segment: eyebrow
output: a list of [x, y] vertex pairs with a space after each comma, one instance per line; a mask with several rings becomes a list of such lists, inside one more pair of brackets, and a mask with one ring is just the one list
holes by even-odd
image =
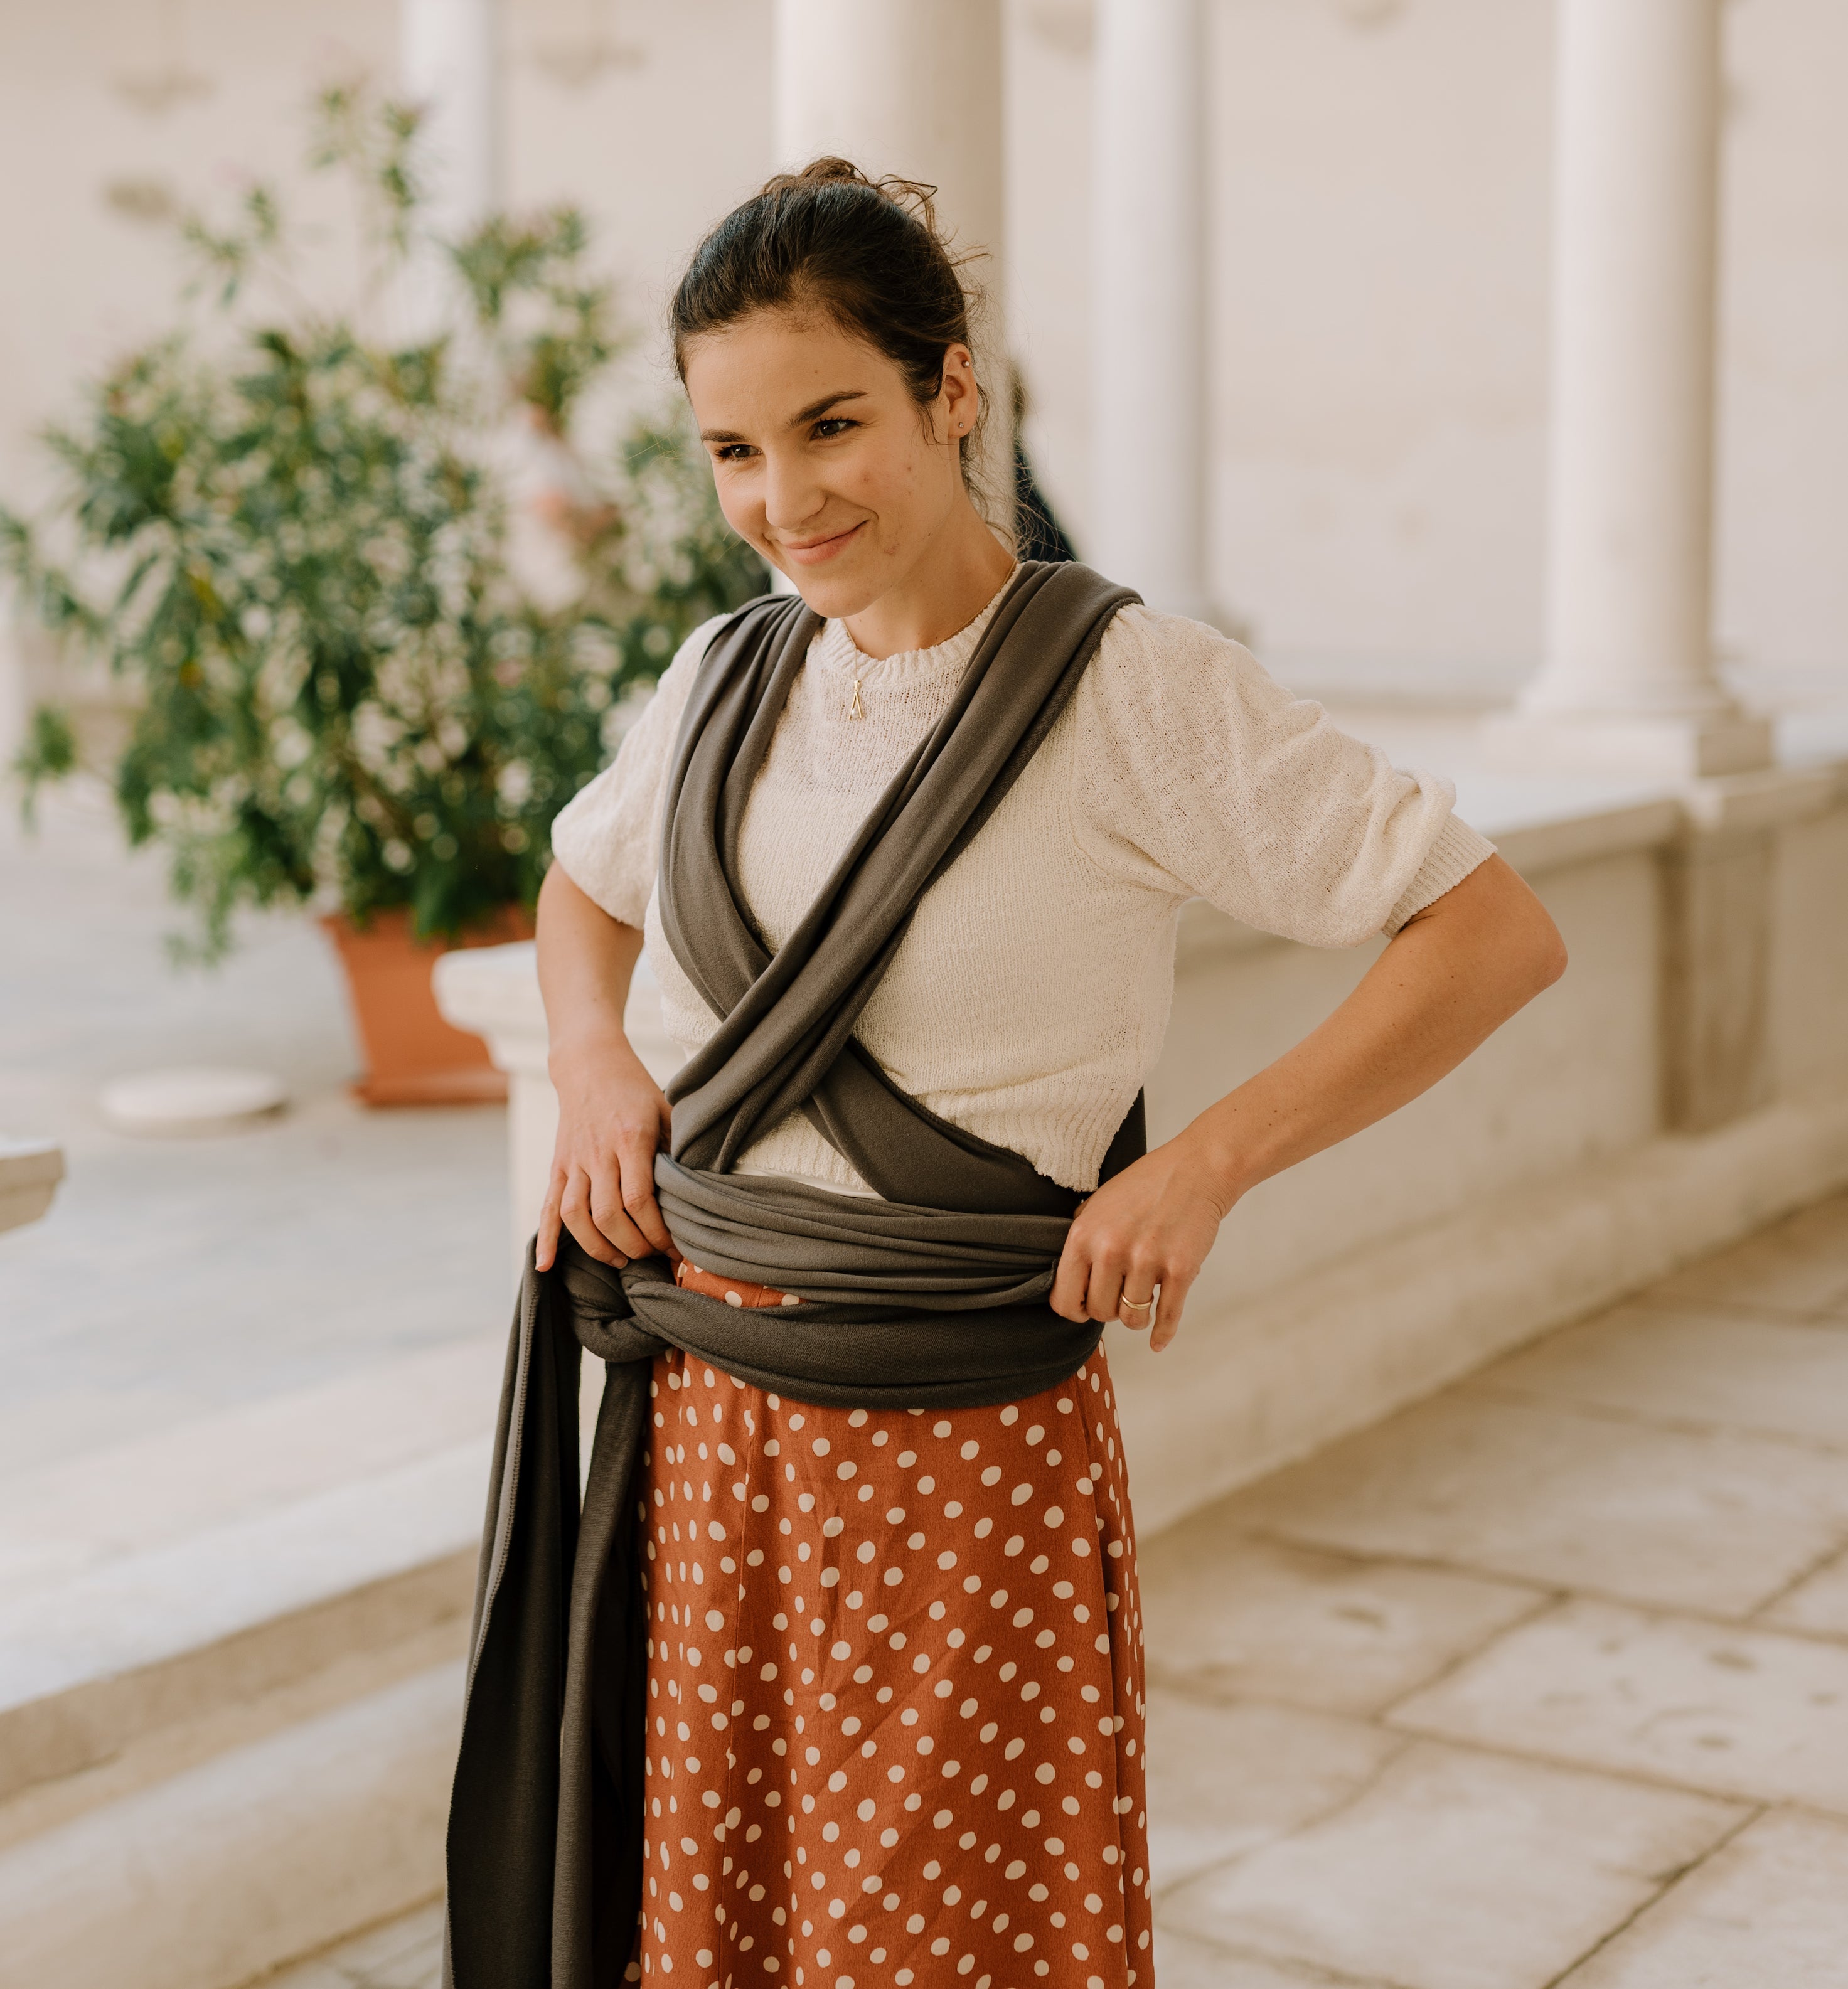
[[[865, 390], [840, 390], [823, 396], [799, 412], [788, 423], [790, 428], [799, 427], [823, 416], [830, 410], [843, 404], [867, 397]], [[709, 429], [700, 430], [701, 442], [724, 445], [748, 439], [734, 431]]]

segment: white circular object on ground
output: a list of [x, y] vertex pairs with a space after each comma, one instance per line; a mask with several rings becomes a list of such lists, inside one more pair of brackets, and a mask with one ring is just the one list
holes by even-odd
[[99, 1102], [105, 1119], [120, 1130], [151, 1134], [208, 1133], [238, 1130], [281, 1110], [288, 1096], [282, 1081], [268, 1072], [236, 1067], [189, 1067], [149, 1072], [117, 1080], [103, 1089]]

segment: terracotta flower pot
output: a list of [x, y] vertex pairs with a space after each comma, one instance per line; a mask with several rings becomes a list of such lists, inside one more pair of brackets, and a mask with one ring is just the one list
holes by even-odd
[[434, 959], [454, 946], [478, 947], [531, 939], [534, 929], [531, 916], [521, 908], [510, 907], [457, 940], [416, 943], [411, 937], [409, 913], [404, 909], [375, 914], [362, 930], [342, 913], [321, 920], [341, 960], [368, 1069], [353, 1086], [355, 1094], [371, 1106], [473, 1103], [504, 1100], [506, 1077], [493, 1067], [483, 1039], [453, 1028], [439, 1015], [431, 986]]

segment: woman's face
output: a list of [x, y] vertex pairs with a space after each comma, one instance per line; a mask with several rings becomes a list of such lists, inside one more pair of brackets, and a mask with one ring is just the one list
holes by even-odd
[[921, 408], [897, 365], [823, 317], [764, 311], [692, 342], [685, 357], [686, 388], [714, 468], [717, 498], [731, 528], [792, 580], [811, 607], [826, 618], [854, 616], [902, 582], [948, 534], [962, 529], [972, 510], [962, 481], [958, 446], [976, 418], [977, 397], [971, 357], [965, 346], [950, 347], [937, 400]]

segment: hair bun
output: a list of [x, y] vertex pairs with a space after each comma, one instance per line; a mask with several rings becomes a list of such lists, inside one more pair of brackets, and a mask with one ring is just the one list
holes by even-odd
[[831, 155], [818, 158], [795, 174], [776, 176], [768, 185], [782, 185], [792, 181], [800, 182], [845, 181], [870, 186], [874, 184], [857, 164], [843, 158]]
[[794, 188], [834, 185], [856, 186], [875, 193], [917, 220], [947, 252], [949, 245], [938, 229], [934, 202], [940, 189], [937, 186], [889, 174], [876, 180], [854, 162], [834, 154], [816, 158], [798, 171], [774, 175], [760, 190], [758, 198], [781, 195]]

